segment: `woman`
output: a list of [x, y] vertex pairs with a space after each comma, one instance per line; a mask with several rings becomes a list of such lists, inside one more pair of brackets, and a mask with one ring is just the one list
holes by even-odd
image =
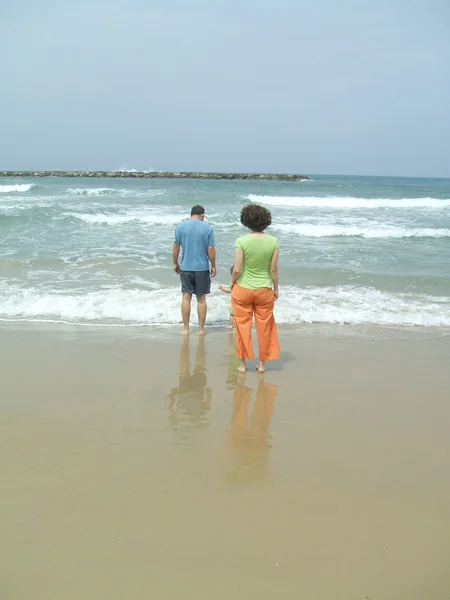
[[276, 323], [273, 315], [274, 301], [278, 299], [278, 269], [279, 243], [277, 238], [264, 232], [271, 223], [271, 212], [263, 206], [252, 204], [243, 208], [241, 212], [241, 223], [250, 230], [250, 233], [237, 239], [235, 245], [235, 257], [232, 278], [232, 305], [235, 319], [237, 355], [240, 360], [239, 371], [243, 373], [246, 369], [246, 359], [254, 359], [251, 333], [253, 316], [254, 314], [259, 348], [258, 372], [263, 373], [265, 369], [265, 362], [279, 358], [279, 348]]

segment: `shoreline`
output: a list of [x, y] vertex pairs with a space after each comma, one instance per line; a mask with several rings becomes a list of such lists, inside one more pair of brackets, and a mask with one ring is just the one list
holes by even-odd
[[[437, 327], [410, 325], [351, 324], [313, 323], [277, 324], [280, 339], [284, 340], [304, 338], [308, 339], [317, 338], [330, 339], [359, 339], [369, 341], [401, 339], [405, 340], [436, 339], [450, 338], [450, 327]], [[0, 318], [0, 331], [10, 332], [10, 331], [50, 333], [64, 335], [68, 333], [75, 335], [82, 332], [88, 335], [100, 334], [109, 336], [113, 338], [144, 338], [149, 341], [155, 341], [164, 338], [174, 341], [182, 338], [181, 333], [182, 323], [173, 324], [135, 323], [115, 323], [71, 322], [59, 320], [33, 319], [6, 319]], [[226, 336], [231, 333], [225, 320], [223, 323], [206, 324], [206, 337]], [[190, 337], [196, 339], [198, 327], [196, 323], [192, 323]], [[256, 331], [253, 327], [253, 333], [256, 340]]]
[[310, 179], [307, 176], [294, 174], [280, 174], [236, 173], [219, 173], [197, 172], [177, 172], [167, 171], [165, 172], [153, 171], [47, 171], [0, 171], [0, 177], [42, 178], [47, 177], [72, 178], [123, 178], [146, 179], [189, 179], [212, 180], [259, 180], [296, 182]]

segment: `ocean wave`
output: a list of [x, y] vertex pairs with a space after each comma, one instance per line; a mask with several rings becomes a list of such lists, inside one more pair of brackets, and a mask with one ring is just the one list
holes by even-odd
[[439, 238], [450, 237], [450, 229], [417, 228], [389, 227], [369, 227], [326, 225], [298, 224], [281, 224], [272, 226], [272, 229], [285, 233], [289, 233], [305, 237], [319, 238], [326, 237], [352, 237], [375, 238]]
[[96, 196], [105, 195], [116, 192], [117, 190], [110, 188], [68, 188], [67, 191], [69, 194], [78, 195]]
[[181, 222], [186, 216], [154, 214], [136, 213], [118, 214], [96, 213], [92, 214], [86, 213], [74, 213], [67, 213], [68, 216], [92, 225], [120, 225], [130, 223], [141, 223], [149, 225], [161, 225], [172, 226]]
[[26, 192], [32, 189], [37, 184], [30, 183], [32, 184], [26, 184], [0, 185], [0, 193], [12, 193], [16, 192], [21, 193]]
[[384, 198], [372, 199], [352, 197], [325, 197], [273, 196], [249, 194], [243, 198], [254, 202], [274, 206], [324, 208], [335, 208], [339, 209], [360, 208], [372, 209], [377, 208], [444, 208], [450, 206], [450, 199], [441, 199], [424, 197], [422, 198], [410, 198], [396, 199]]
[[413, 294], [394, 294], [383, 292], [371, 287], [343, 285], [334, 287], [309, 287], [305, 288], [289, 287], [283, 291], [285, 295], [282, 311], [284, 318], [281, 322], [290, 323], [316, 323], [362, 325], [420, 326], [429, 327], [450, 327], [450, 298]]
[[106, 188], [67, 188], [67, 193], [71, 195], [94, 196], [108, 196], [112, 195], [122, 197], [128, 197], [132, 196], [137, 197], [150, 197], [163, 196], [167, 194], [166, 189], [146, 189]]
[[[180, 323], [180, 293], [178, 287], [163, 288], [150, 290], [116, 288], [74, 293], [63, 293], [56, 290], [24, 289], [11, 285], [3, 284], [0, 288], [0, 318], [4, 320], [35, 320], [72, 323], [89, 323], [99, 325], [174, 325]], [[290, 286], [282, 287], [280, 297], [275, 309], [277, 321], [281, 324], [308, 324], [312, 323], [335, 324], [446, 327], [450, 326], [450, 298], [381, 292], [373, 288], [346, 285], [333, 287], [302, 287]], [[209, 297], [208, 320], [209, 325], [226, 323], [230, 298], [219, 292]]]
[[24, 203], [18, 204], [17, 201], [13, 204], [8, 204], [0, 203], [0, 215], [7, 217], [17, 217], [22, 215], [27, 212], [31, 213], [47, 208], [54, 206], [51, 202], [28, 203]]

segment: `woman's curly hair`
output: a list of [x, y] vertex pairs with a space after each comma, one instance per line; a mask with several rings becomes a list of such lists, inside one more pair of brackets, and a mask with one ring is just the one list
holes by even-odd
[[249, 204], [242, 209], [240, 219], [243, 226], [254, 232], [262, 232], [271, 225], [272, 219], [271, 212], [266, 208], [260, 205], [254, 204]]

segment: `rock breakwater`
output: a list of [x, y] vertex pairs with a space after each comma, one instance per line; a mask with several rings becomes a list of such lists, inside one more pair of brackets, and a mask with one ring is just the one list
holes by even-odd
[[152, 171], [148, 172], [130, 171], [0, 171], [0, 177], [18, 177], [22, 178], [39, 177], [91, 178], [134, 178], [157, 179], [192, 179], [215, 180], [258, 180], [281, 181], [288, 181], [293, 182], [306, 180], [309, 178], [305, 175], [287, 174], [266, 174], [244, 173], [215, 173], [193, 172], [166, 172]]

